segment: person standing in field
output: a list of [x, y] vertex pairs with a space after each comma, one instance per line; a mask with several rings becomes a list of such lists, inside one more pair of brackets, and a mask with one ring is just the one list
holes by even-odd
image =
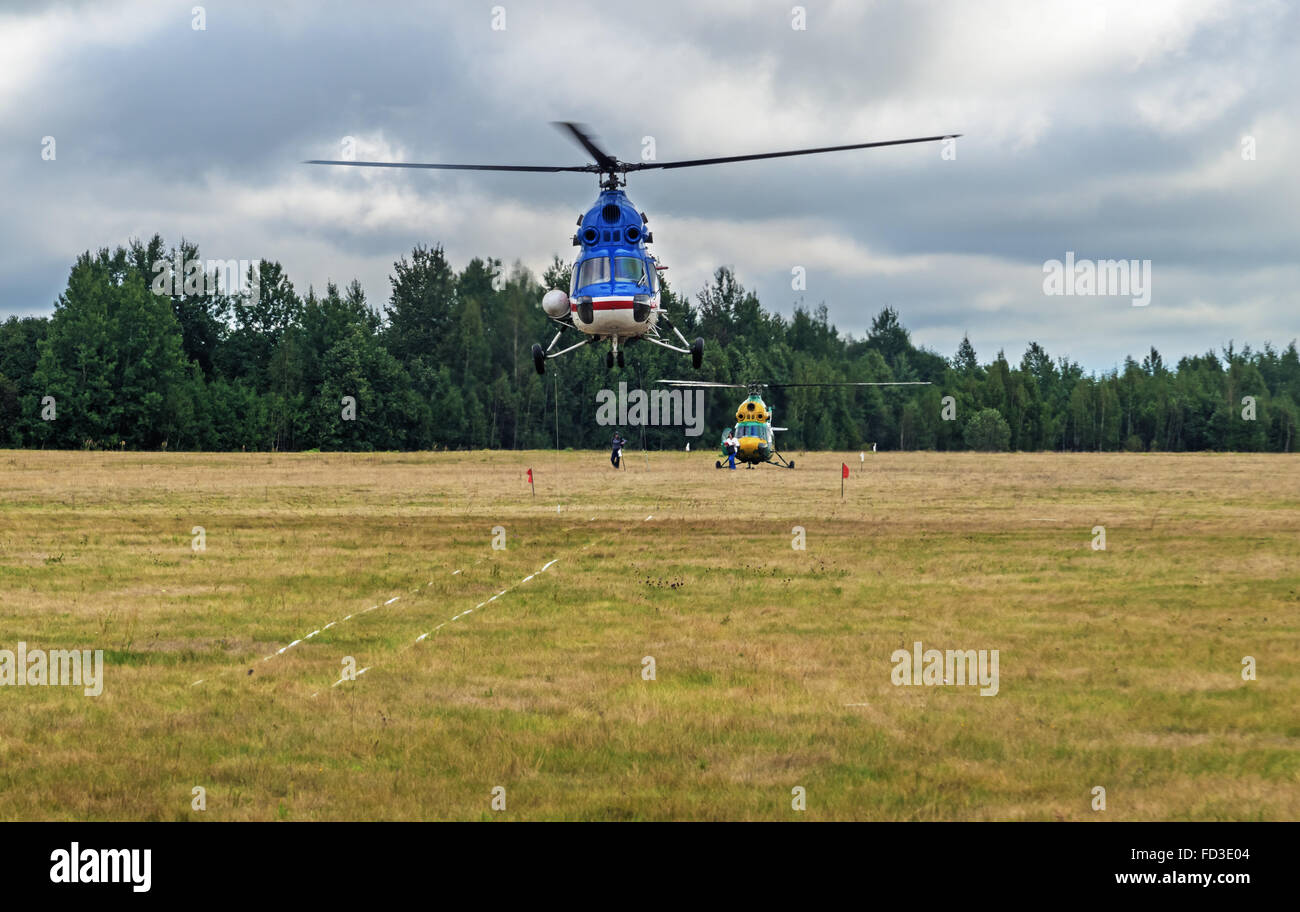
[[724, 449], [728, 458], [728, 467], [732, 470], [736, 470], [735, 459], [736, 454], [738, 451], [738, 441], [729, 428], [724, 443]]
[[616, 431], [611, 442], [612, 447], [611, 458], [611, 463], [615, 469], [620, 468], [621, 456], [621, 450], [627, 441]]

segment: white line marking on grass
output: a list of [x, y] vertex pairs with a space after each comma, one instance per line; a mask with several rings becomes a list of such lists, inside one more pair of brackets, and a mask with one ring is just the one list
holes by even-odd
[[[283, 654], [294, 647], [333, 627], [337, 624], [350, 620], [358, 615], [349, 614], [339, 620], [332, 621], [313, 631], [305, 636], [290, 643], [270, 655], [265, 656], [262, 660], [264, 662]], [[364, 614], [392, 604], [399, 600], [402, 596], [395, 596], [380, 604], [375, 604], [357, 614]], [[206, 679], [200, 679], [189, 686], [193, 687], [201, 683]], [[451, 574], [456, 575], [462, 572], [459, 568]], [[417, 587], [413, 592], [419, 592]], [[432, 581], [427, 585], [432, 585]]]
[[[443, 627], [447, 623], [458, 620], [495, 601], [509, 592], [513, 587], [507, 587], [484, 601], [455, 615], [448, 621], [439, 624], [431, 631], [416, 638], [415, 643], [422, 642], [432, 633]], [[522, 579], [516, 586], [522, 585], [532, 580], [558, 562], [558, 558], [548, 562], [539, 570]]]
[[[430, 635], [443, 627], [448, 623], [453, 622], [472, 613], [508, 593], [513, 587], [507, 587], [485, 601], [480, 603], [473, 608], [464, 610], [447, 621], [440, 623], [431, 630], [416, 637], [411, 646], [425, 641]], [[516, 586], [524, 584], [544, 572], [558, 562], [559, 557], [548, 562], [539, 570], [523, 579]], [[374, 666], [370, 666], [357, 672], [357, 677]], [[330, 686], [335, 687], [345, 680], [341, 679]], [[313, 693], [313, 697], [317, 696], [319, 692]]]
[[[355, 674], [353, 680], [357, 677], [359, 677], [372, 667], [368, 666], [359, 670]], [[331, 687], [335, 687], [350, 679], [342, 678], [332, 684]]]
[[[531, 581], [557, 564], [561, 558], [556, 558], [549, 561], [538, 571], [523, 578], [513, 587], [507, 587], [485, 601], [481, 602], [472, 609], [468, 609], [437, 625], [430, 631], [420, 634], [406, 649], [412, 648], [416, 645], [427, 640], [430, 636], [448, 624], [466, 616], [507, 594], [512, 589]], [[591, 541], [578, 550], [587, 550], [597, 542]], [[356, 677], [369, 670], [372, 666], [368, 666], [356, 673]], [[382, 604], [388, 605], [398, 600], [399, 597], [394, 597]], [[451, 572], [452, 576], [461, 574], [463, 570], [459, 569]], [[645, 522], [651, 521], [654, 517], [654, 513], [645, 518]], [[331, 685], [332, 688], [343, 682], [343, 678]], [[475, 567], [484, 560], [481, 558], [474, 563]], [[373, 606], [366, 611], [375, 610], [378, 606]], [[312, 697], [318, 696], [319, 692], [312, 693]], [[427, 585], [431, 586], [434, 581], [430, 581]], [[343, 620], [351, 619], [350, 615]], [[594, 516], [589, 521], [595, 520]]]

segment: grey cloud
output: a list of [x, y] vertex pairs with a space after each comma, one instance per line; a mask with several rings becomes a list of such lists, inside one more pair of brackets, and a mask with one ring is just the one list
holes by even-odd
[[[1300, 330], [1293, 267], [1300, 234], [1300, 190], [1289, 166], [1298, 151], [1291, 86], [1300, 81], [1300, 64], [1290, 43], [1299, 15], [1292, 6], [1265, 2], [1215, 8], [1171, 49], [1102, 68], [1072, 54], [1078, 36], [1031, 28], [1026, 48], [1042, 47], [1045, 63], [1022, 71], [1007, 56], [1020, 17], [1042, 15], [995, 6], [971, 35], [957, 4], [899, 4], [860, 10], [809, 3], [809, 31], [792, 33], [787, 8], [674, 4], [635, 20], [608, 15], [608, 5], [507, 2], [507, 32], [491, 31], [489, 5], [258, 4], [206, 3], [208, 29], [193, 32], [187, 6], [122, 7], [125, 38], [48, 47], [48, 64], [26, 81], [0, 123], [0, 181], [7, 199], [0, 221], [0, 314], [48, 312], [76, 253], [158, 230], [174, 243], [182, 233], [218, 254], [282, 259], [298, 287], [360, 278], [373, 302], [385, 299], [391, 261], [417, 243], [443, 242], [461, 263], [474, 254], [523, 259], [539, 271], [552, 252], [568, 256], [572, 216], [596, 195], [586, 175], [355, 174], [301, 165], [302, 158], [335, 157], [342, 136], [376, 137], [422, 160], [576, 164], [584, 158], [546, 123], [557, 117], [591, 121], [614, 154], [633, 160], [644, 135], [654, 135], [661, 159], [893, 136], [962, 130], [957, 161], [943, 161], [934, 145], [631, 176], [629, 194], [651, 217], [662, 251], [698, 255], [699, 267], [670, 272], [677, 292], [694, 292], [709, 278], [704, 264], [731, 263], [769, 307], [788, 312], [795, 299], [780, 246], [736, 244], [773, 220], [789, 220], [890, 261], [959, 255], [1002, 267], [954, 274], [823, 270], [804, 298], [826, 304], [839, 327], [861, 333], [881, 305], [897, 306], [920, 340], [949, 355], [966, 329], [984, 357], [1003, 347], [1015, 358], [1030, 338], [1100, 369], [1153, 344], [1174, 357], [1236, 340], [1284, 344]], [[1070, 249], [1082, 257], [1152, 259], [1161, 296], [1144, 319], [1098, 298], [1064, 316], [1041, 296], [1041, 263]], [[713, 77], [768, 87], [719, 110], [696, 110]], [[90, 5], [26, 3], [6, 8], [10, 24], [60, 10], [89, 15]], [[728, 239], [667, 235], [661, 224], [717, 223]], [[332, 192], [342, 195], [321, 219], [296, 218], [293, 209]], [[1120, 8], [1109, 9], [1107, 42], [1137, 41]], [[402, 214], [370, 212], [374, 197], [394, 188], [406, 202]], [[1240, 136], [1259, 129], [1257, 162], [1239, 159]], [[41, 161], [39, 142], [47, 134], [58, 140], [58, 161]], [[1216, 305], [1222, 320], [1187, 310], [1196, 299]], [[285, 200], [261, 211], [248, 199]]]

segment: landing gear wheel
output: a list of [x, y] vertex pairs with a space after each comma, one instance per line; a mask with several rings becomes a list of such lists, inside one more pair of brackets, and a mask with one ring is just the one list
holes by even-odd
[[791, 470], [795, 468], [795, 464], [793, 459], [792, 459], [788, 461], [788, 466]]
[[545, 375], [545, 365], [546, 357], [541, 345], [534, 343], [531, 350], [534, 364], [537, 374], [541, 375]]
[[704, 340], [701, 338], [696, 338], [690, 350], [693, 368], [697, 369], [701, 368], [704, 349]]
[[612, 368], [614, 363], [614, 355], [612, 350], [606, 353], [606, 365], [607, 369]]
[[620, 369], [625, 367], [624, 353], [622, 350], [618, 350], [616, 358], [617, 364]]
[[717, 469], [721, 469], [723, 464], [719, 461], [715, 461], [715, 468]]

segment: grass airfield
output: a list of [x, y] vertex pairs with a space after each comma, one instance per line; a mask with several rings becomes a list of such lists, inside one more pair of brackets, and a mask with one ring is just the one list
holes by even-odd
[[[103, 694], [87, 698], [79, 687], [0, 687], [0, 819], [221, 820], [451, 819], [456, 820], [1240, 820], [1300, 818], [1300, 460], [1280, 455], [1035, 454], [793, 453], [799, 468], [715, 471], [713, 453], [629, 453], [617, 473], [602, 453], [172, 454], [0, 451], [0, 649], [104, 649]], [[1000, 650], [998, 695], [967, 686], [894, 686], [891, 653], [919, 641], [927, 648]], [[1256, 659], [1257, 680], [1242, 680], [1244, 656]], [[1105, 526], [1106, 551], [1093, 550], [1094, 527]], [[1106, 810], [1093, 810], [1094, 787], [1106, 789]], [[192, 809], [194, 787], [206, 790], [206, 810]], [[794, 788], [804, 788], [806, 810], [791, 809]], [[364, 673], [341, 681], [346, 656]], [[804, 528], [806, 551], [792, 548], [795, 525]], [[194, 526], [202, 526], [206, 550], [193, 550]], [[504, 528], [505, 550], [493, 549], [494, 527]], [[853, 472], [840, 498], [840, 461]]]

